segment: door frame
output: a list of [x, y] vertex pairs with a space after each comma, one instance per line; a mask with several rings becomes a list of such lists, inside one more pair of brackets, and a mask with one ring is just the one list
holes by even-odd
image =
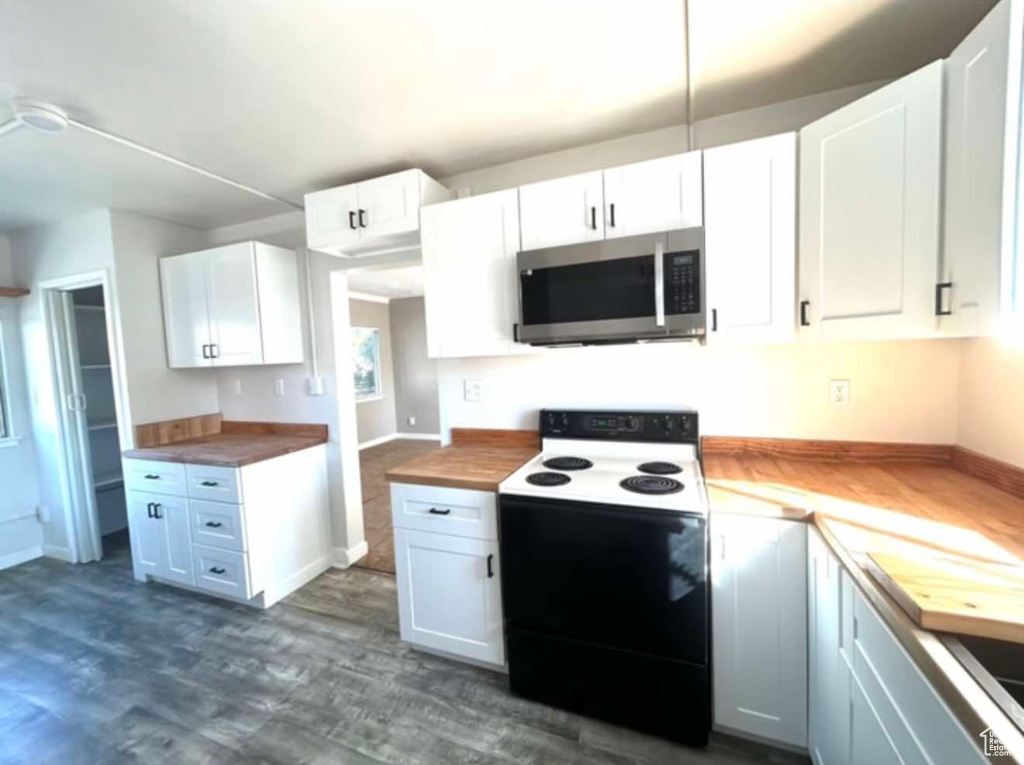
[[77, 449], [71, 436], [72, 422], [66, 404], [71, 382], [65, 378], [63, 365], [68, 339], [61, 330], [63, 325], [55, 311], [54, 300], [61, 293], [97, 286], [102, 287], [106, 317], [106, 337], [109, 353], [119, 442], [122, 448], [132, 448], [131, 424], [118, 306], [112, 287], [113, 280], [110, 268], [41, 281], [39, 287], [47, 344], [54, 409], [59, 443], [57, 451], [65, 527], [72, 563], [97, 561], [103, 557], [98, 515], [93, 504], [83, 501], [94, 489], [92, 476], [85, 471], [90, 461], [83, 447]]

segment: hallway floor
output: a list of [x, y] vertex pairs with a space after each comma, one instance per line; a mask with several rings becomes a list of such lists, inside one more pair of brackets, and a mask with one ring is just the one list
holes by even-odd
[[368, 555], [356, 563], [357, 567], [393, 574], [395, 569], [392, 520], [389, 485], [384, 476], [387, 471], [430, 451], [440, 448], [440, 442], [410, 439], [398, 439], [387, 443], [365, 449], [360, 452], [360, 464], [363, 500], [363, 514], [366, 538], [369, 548]]

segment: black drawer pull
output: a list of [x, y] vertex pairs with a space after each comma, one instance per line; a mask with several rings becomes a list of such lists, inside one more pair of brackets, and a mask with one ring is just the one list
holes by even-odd
[[152, 519], [156, 517], [155, 514], [154, 507], [155, 507], [154, 503], [150, 502], [151, 503], [147, 503], [147, 516]]
[[153, 517], [159, 519], [163, 517], [160, 512], [160, 508], [162, 507], [161, 503], [153, 503], [153, 513], [154, 513]]
[[204, 487], [215, 487], [219, 485], [219, 483], [215, 481], [202, 481], [200, 485]]
[[161, 477], [160, 476], [159, 474], [147, 474], [143, 477], [148, 480], [157, 480]]
[[205, 526], [213, 528], [218, 528], [222, 526], [222, 522], [217, 522], [209, 521], [205, 523]]
[[950, 289], [954, 286], [952, 282], [943, 282], [937, 284], [935, 290], [935, 316], [948, 316], [953, 314], [952, 306], [946, 310], [943, 306], [943, 290]]
[[209, 569], [210, 572], [218, 575], [223, 574], [227, 571], [223, 568], [214, 566]]
[[489, 554], [487, 557], [487, 574], [488, 578], [494, 578], [493, 563], [494, 554]]
[[810, 326], [810, 322], [807, 315], [807, 309], [810, 304], [810, 300], [805, 300], [800, 302], [800, 326]]
[[360, 228], [365, 228], [368, 226], [365, 219], [368, 212], [364, 209], [358, 209], [358, 220]]
[[596, 213], [596, 206], [591, 206], [591, 227], [593, 230], [597, 230]]
[[349, 220], [349, 226], [351, 230], [357, 230], [357, 226], [355, 222], [355, 218], [356, 212], [351, 210], [348, 212]]
[[435, 507], [433, 507], [428, 510], [429, 514], [440, 515], [448, 515], [452, 512], [450, 508], [442, 510]]

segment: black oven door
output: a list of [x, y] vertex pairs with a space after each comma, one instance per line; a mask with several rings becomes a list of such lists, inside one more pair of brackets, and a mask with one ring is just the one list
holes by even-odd
[[699, 337], [704, 331], [704, 284], [702, 262], [703, 229], [685, 230], [522, 252], [518, 254], [520, 312], [519, 339], [523, 343], [541, 344], [617, 342], [685, 336]]
[[701, 665], [708, 662], [707, 523], [703, 516], [596, 504], [501, 495], [499, 519], [504, 614], [507, 628]]

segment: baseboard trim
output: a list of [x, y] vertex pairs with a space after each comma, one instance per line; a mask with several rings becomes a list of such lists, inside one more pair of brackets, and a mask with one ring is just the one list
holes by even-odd
[[340, 568], [348, 568], [368, 554], [368, 543], [364, 541], [350, 548], [342, 548], [338, 547], [334, 548], [334, 558], [333, 567]]
[[397, 434], [391, 434], [364, 442], [363, 442], [358, 445], [358, 449], [361, 451], [365, 449], [384, 444], [394, 440], [397, 436]]
[[44, 544], [42, 549], [45, 556], [71, 563], [77, 562], [70, 548]]
[[263, 594], [264, 607], [267, 608], [299, 589], [332, 567], [335, 556], [333, 551], [316, 559], [272, 587], [268, 586]]
[[406, 439], [417, 440], [436, 441], [440, 441], [441, 437], [440, 433], [431, 433], [427, 434], [421, 433], [395, 433], [395, 439]]
[[42, 557], [44, 553], [42, 546], [35, 546], [23, 550], [0, 557], [0, 570], [2, 570]]

